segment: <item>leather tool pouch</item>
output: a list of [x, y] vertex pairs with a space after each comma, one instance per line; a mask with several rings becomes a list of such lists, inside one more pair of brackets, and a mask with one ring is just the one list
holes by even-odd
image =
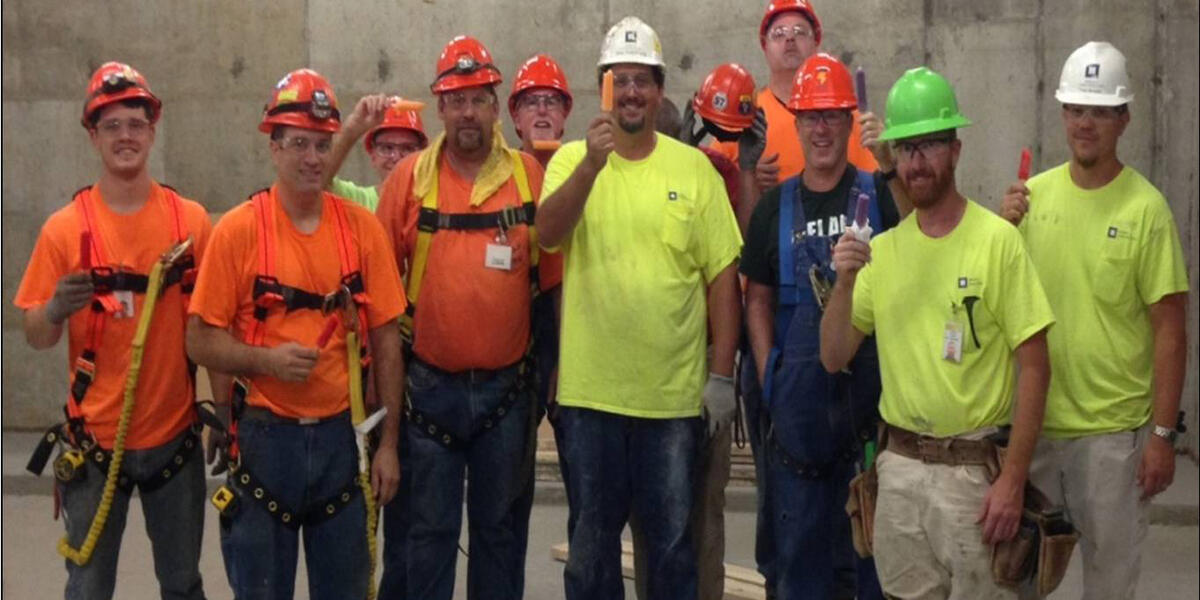
[[852, 530], [852, 539], [855, 550], [863, 559], [873, 556], [873, 530], [876, 502], [878, 491], [877, 469], [873, 466], [857, 475], [849, 484], [849, 492], [845, 509], [850, 519]]

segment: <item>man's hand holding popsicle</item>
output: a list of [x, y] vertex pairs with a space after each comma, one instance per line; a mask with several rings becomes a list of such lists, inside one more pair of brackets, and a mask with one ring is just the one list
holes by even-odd
[[589, 125], [586, 137], [587, 153], [584, 161], [597, 172], [601, 170], [607, 162], [608, 154], [615, 148], [614, 129], [615, 122], [612, 113], [614, 105], [613, 74], [610, 69], [602, 75], [601, 96], [601, 113], [594, 118]]

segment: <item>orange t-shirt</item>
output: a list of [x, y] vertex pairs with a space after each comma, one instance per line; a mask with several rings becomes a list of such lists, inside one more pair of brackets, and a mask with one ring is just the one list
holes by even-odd
[[[295, 228], [280, 202], [275, 200], [275, 275], [279, 283], [322, 295], [338, 290], [342, 276], [338, 250], [337, 224], [331, 202], [342, 202], [359, 255], [361, 273], [369, 301], [365, 308], [368, 328], [378, 327], [400, 316], [406, 305], [397, 270], [385, 234], [372, 212], [325, 192], [321, 220], [316, 230], [306, 235]], [[253, 203], [248, 200], [225, 214], [213, 229], [212, 243], [202, 265], [189, 310], [211, 326], [229, 329], [240, 342], [254, 322], [253, 284], [258, 273], [259, 228]], [[342, 412], [349, 407], [346, 331], [341, 325], [320, 354], [317, 363], [305, 382], [289, 383], [264, 375], [252, 376], [248, 404], [267, 408], [278, 415], [294, 418], [322, 418]], [[328, 318], [320, 310], [302, 309], [286, 312], [280, 303], [272, 306], [265, 321], [264, 347], [273, 347], [289, 341], [313, 348]]]
[[[414, 354], [421, 360], [451, 373], [468, 369], [496, 369], [517, 362], [525, 352], [530, 336], [529, 237], [527, 226], [515, 226], [505, 232], [512, 250], [511, 269], [505, 270], [484, 267], [488, 244], [494, 243], [499, 229], [468, 230], [440, 230], [433, 234], [414, 318]], [[407, 265], [415, 249], [418, 217], [422, 200], [413, 194], [413, 172], [417, 157], [416, 153], [397, 165], [384, 183], [377, 212], [392, 241], [398, 264]], [[448, 166], [443, 156], [438, 178], [438, 211], [444, 213], [485, 213], [521, 205], [521, 198], [513, 177], [479, 206], [469, 206], [473, 182], [464, 179]], [[539, 285], [544, 291], [559, 285], [562, 277], [562, 255], [539, 250]], [[533, 199], [539, 200], [544, 171], [532, 156], [521, 153]]]
[[[178, 284], [167, 289], [157, 302], [143, 354], [134, 407], [125, 446], [132, 450], [156, 447], [171, 440], [193, 422], [194, 385], [188, 371], [184, 342], [186, 308]], [[91, 188], [96, 235], [110, 266], [148, 275], [153, 264], [176, 243], [171, 210], [164, 189], [155, 182], [148, 202], [135, 213], [126, 215], [114, 213], [102, 199], [98, 187]], [[145, 294], [134, 294], [134, 315], [121, 318], [105, 317], [102, 337], [96, 352], [94, 380], [79, 406], [87, 427], [103, 447], [112, 447], [124, 399], [124, 390], [131, 353], [131, 345], [144, 302]], [[40, 233], [14, 301], [16, 307], [27, 310], [47, 303], [53, 296], [58, 279], [68, 274], [81, 271], [80, 235], [84, 228], [75, 201], [50, 216]], [[195, 202], [181, 198], [180, 213], [188, 233], [194, 240], [195, 261], [199, 262], [213, 226], [205, 209]], [[76, 312], [68, 320], [68, 375], [87, 343], [90, 307]]]
[[[767, 141], [763, 156], [778, 154], [779, 182], [799, 174], [803, 169], [805, 162], [802, 146], [795, 125], [795, 115], [767, 88], [763, 88], [758, 95], [758, 104], [764, 111], [767, 123]], [[860, 170], [872, 172], [878, 169], [878, 164], [870, 150], [864, 147], [861, 142], [861, 128], [858, 122], [858, 114], [855, 110], [853, 125], [847, 149], [848, 161]], [[738, 141], [714, 142], [710, 146], [736, 162], [738, 155]]]

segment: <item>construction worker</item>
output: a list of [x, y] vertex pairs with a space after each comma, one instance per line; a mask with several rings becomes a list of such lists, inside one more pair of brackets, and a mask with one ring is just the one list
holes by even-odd
[[1164, 196], [1136, 170], [1121, 163], [1116, 146], [1131, 119], [1128, 105], [1134, 99], [1123, 53], [1107, 42], [1088, 42], [1066, 59], [1056, 94], [1071, 156], [1068, 162], [1008, 188], [1001, 214], [1019, 227], [1060, 323], [1049, 333], [1050, 359], [1054, 374], [1048, 392], [1045, 423], [1030, 472], [1031, 479], [1055, 502], [1064, 505], [1080, 532], [1085, 598], [1133, 598], [1138, 580], [1142, 545], [1147, 533], [1149, 499], [1171, 486], [1174, 472], [1176, 424], [1185, 369], [1188, 280], [1177, 229]]
[[408, 374], [407, 441], [411, 460], [412, 512], [408, 543], [408, 598], [449, 600], [453, 595], [457, 546], [461, 529], [464, 481], [469, 476], [467, 503], [469, 537], [468, 596], [472, 598], [519, 598], [521, 593], [514, 550], [523, 547], [513, 523], [512, 506], [527, 485], [521, 469], [525, 459], [534, 393], [530, 347], [531, 284], [545, 290], [557, 285], [562, 273], [552, 260], [540, 260], [532, 226], [544, 173], [533, 156], [507, 148], [499, 127], [500, 105], [495, 91], [502, 78], [484, 44], [469, 36], [457, 36], [443, 48], [431, 87], [445, 131], [425, 150], [400, 162], [383, 186], [379, 215], [390, 234], [398, 263], [407, 265], [412, 353]]
[[[856, 99], [851, 74], [841, 62], [826, 53], [812, 55], [796, 74], [794, 91], [787, 107], [795, 113], [796, 127], [807, 160], [803, 172], [763, 196], [752, 217], [740, 269], [747, 278], [746, 323], [759, 385], [766, 391], [759, 429], [767, 434], [760, 442], [764, 460], [756, 463], [759, 489], [767, 495], [765, 517], [770, 520], [776, 551], [773, 569], [764, 573], [773, 598], [881, 598], [871, 561], [855, 562], [850, 523], [844, 510], [848, 485], [865, 441], [873, 439], [878, 417], [879, 382], [878, 359], [873, 338], [867, 338], [848, 373], [826, 374], [813, 350], [819, 343], [818, 320], [836, 275], [830, 267], [832, 243], [856, 220], [860, 195], [866, 195], [865, 216], [873, 231], [880, 233], [896, 226], [909, 203], [893, 199], [905, 193], [899, 183], [880, 172], [860, 172], [846, 161]], [[891, 151], [882, 143], [869, 143], [881, 164], [892, 166]], [[866, 122], [862, 130], [877, 137], [882, 129], [877, 118]], [[790, 247], [781, 248], [779, 240], [791, 240]]]
[[[67, 535], [58, 547], [67, 559], [67, 599], [113, 598], [119, 552], [132, 489], [138, 487], [162, 597], [204, 599], [199, 569], [205, 486], [195, 407], [195, 387], [184, 350], [185, 309], [198, 262], [208, 241], [211, 225], [205, 208], [152, 179], [147, 169], [162, 105], [141, 74], [128, 65], [109, 61], [92, 73], [81, 119], [104, 169], [97, 183], [77, 191], [69, 204], [51, 215], [41, 230], [13, 303], [24, 312], [23, 326], [28, 343], [39, 350], [54, 347], [67, 327], [72, 370], [65, 422], [47, 430], [28, 468], [39, 475], [56, 445], [60, 451], [56, 461], [55, 518], [60, 500]], [[163, 254], [190, 240], [191, 246], [173, 262], [164, 262], [165, 275], [156, 302], [146, 302], [153, 268]], [[149, 327], [139, 337], [134, 334], [143, 321]]]
[[[1028, 467], [1041, 422], [1049, 373], [1045, 331], [1053, 322], [1052, 312], [1018, 233], [1003, 220], [957, 192], [955, 171], [962, 147], [955, 130], [971, 123], [960, 114], [952, 86], [940, 75], [923, 67], [907, 71], [893, 86], [887, 98], [886, 128], [879, 139], [893, 142], [898, 171], [916, 212], [868, 243], [861, 229], [843, 234], [832, 252], [836, 281], [822, 318], [819, 355], [830, 374], [851, 365], [867, 335], [876, 335], [882, 379], [880, 414], [885, 424], [876, 461], [878, 496], [874, 519], [874, 556], [883, 593], [898, 598], [1012, 598], [1016, 592], [993, 581], [990, 547], [1017, 534]], [[999, 462], [993, 439], [1011, 424], [1005, 460]]]
[[[509, 113], [523, 152], [535, 157], [543, 169], [553, 155], [564, 133], [565, 122], [572, 108], [573, 100], [565, 74], [555, 60], [546, 54], [538, 54], [525, 61], [516, 71], [508, 100]], [[518, 591], [524, 592], [524, 570], [530, 518], [534, 499], [537, 434], [542, 416], [548, 413], [553, 403], [558, 357], [558, 306], [561, 300], [561, 286], [556, 287], [534, 299], [532, 321], [534, 344], [532, 351], [536, 359], [536, 379], [537, 409], [531, 413], [526, 457], [520, 473], [526, 482], [522, 492], [513, 505], [513, 522], [517, 545], [512, 554], [517, 563], [514, 567]], [[567, 470], [560, 457], [560, 472], [564, 487], [569, 485], [566, 476]], [[560, 433], [555, 426], [556, 438]]]
[[[756, 164], [739, 161], [744, 171], [754, 171], [759, 191], [764, 191], [800, 173], [803, 168], [805, 159], [794, 129], [794, 117], [785, 105], [791, 95], [794, 76], [805, 60], [818, 51], [822, 40], [822, 25], [809, 0], [771, 0], [766, 7], [759, 27], [759, 40], [770, 74], [768, 83], [757, 96], [757, 106], [764, 111], [767, 126], [765, 148]], [[861, 114], [855, 122], [848, 151], [850, 163], [863, 171], [870, 172], [878, 168], [872, 153], [860, 143]], [[713, 145], [735, 161], [739, 156], [739, 144], [732, 142], [722, 142]]]
[[363, 139], [364, 148], [381, 184], [404, 157], [427, 147], [427, 139], [419, 112], [405, 108], [404, 100], [396, 96], [373, 94], [361, 98], [333, 138], [333, 146], [330, 154], [326, 188], [334, 194], [354, 202], [374, 212], [379, 202], [378, 185], [361, 185], [336, 176], [346, 158], [359, 138]]
[[[564, 578], [566, 599], [621, 597], [620, 535], [629, 518], [645, 540], [648, 598], [697, 598], [696, 556], [688, 530], [698, 458], [706, 440], [729, 426], [736, 409], [732, 378], [740, 316], [735, 264], [742, 243], [721, 179], [703, 153], [654, 131], [665, 82], [665, 66], [657, 33], [636, 17], [625, 17], [607, 32], [597, 66], [603, 98], [611, 98], [612, 109], [591, 119], [586, 140], [565, 144], [548, 164], [547, 196], [536, 218], [542, 245], [564, 250], [565, 267], [557, 416], [565, 444], [559, 448], [570, 471], [569, 504], [577, 516]], [[711, 328], [712, 358], [706, 357], [707, 329]]]
[[[187, 350], [196, 363], [240, 376], [227, 403], [219, 399], [217, 414], [228, 424], [229, 479], [213, 498], [221, 513], [221, 544], [230, 585], [237, 598], [292, 598], [300, 533], [303, 529], [310, 596], [363, 599], [372, 587], [374, 507], [393, 498], [399, 481], [398, 444], [403, 367], [397, 318], [407, 305], [384, 230], [371, 212], [323, 190], [332, 137], [339, 128], [338, 104], [329, 81], [311, 69], [297, 69], [277, 82], [258, 129], [270, 135], [270, 155], [276, 171], [275, 183], [226, 213], [216, 225], [189, 310]], [[368, 465], [365, 454], [366, 421], [361, 421], [363, 377], [370, 372], [385, 412], [377, 451]]]

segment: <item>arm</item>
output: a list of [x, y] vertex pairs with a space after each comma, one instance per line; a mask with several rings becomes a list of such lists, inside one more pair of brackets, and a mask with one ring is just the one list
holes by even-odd
[[1050, 378], [1050, 368], [1045, 330], [1043, 329], [1026, 340], [1016, 349], [1015, 356], [1018, 367], [1016, 401], [1010, 437], [1004, 462], [1000, 473], [987, 492], [979, 519], [983, 524], [983, 541], [989, 544], [1009, 540], [1016, 534], [1023, 508], [1023, 496], [1029, 468], [1043, 421], [1046, 396]]
[[858, 273], [870, 259], [870, 246], [851, 235], [842, 235], [834, 249], [833, 263], [838, 276], [821, 321], [820, 332], [820, 356], [822, 364], [828, 372], [835, 373], [844, 368], [854, 356], [866, 336], [853, 325], [851, 318], [854, 287]]
[[[1156, 425], [1174, 429], [1176, 424], [1187, 360], [1186, 324], [1187, 293], [1178, 293], [1165, 296], [1150, 307], [1150, 320], [1154, 335], [1154, 400], [1151, 426]], [[1172, 484], [1174, 472], [1174, 448], [1165, 439], [1151, 434], [1146, 442], [1137, 477], [1138, 484], [1142, 487], [1144, 497], [1148, 498], [1161, 492]]]
[[746, 302], [746, 327], [760, 385], [764, 383], [768, 357], [773, 343], [774, 301], [775, 293], [773, 288], [750, 280], [748, 284]]
[[235, 376], [245, 376], [264, 375], [291, 382], [305, 381], [317, 361], [318, 351], [314, 348], [308, 348], [290, 341], [271, 348], [255, 347], [237, 341], [229, 331], [206, 323], [195, 314], [189, 317], [186, 338], [186, 347], [188, 355], [194, 362], [209, 369], [223, 372]]
[[338, 132], [334, 134], [331, 148], [324, 177], [323, 188], [328, 189], [345, 159], [359, 138], [372, 128], [382, 122], [387, 108], [387, 98], [381, 94], [365, 96], [358, 101], [353, 111], [344, 123]]
[[377, 394], [387, 412], [382, 424], [379, 449], [375, 454], [372, 467], [372, 482], [379, 502], [384, 505], [397, 493], [401, 476], [398, 451], [402, 410], [401, 401], [404, 392], [405, 366], [402, 356], [399, 323], [394, 319], [369, 331], [372, 350]]
[[713, 357], [710, 366], [710, 371], [719, 375], [733, 377], [734, 362], [741, 326], [741, 307], [738, 290], [736, 264], [730, 264], [724, 269], [709, 283], [707, 291], [708, 319], [712, 334]]
[[[859, 115], [859, 124], [861, 128], [861, 142], [863, 146], [870, 150], [878, 164], [879, 172], [884, 173], [895, 173], [896, 165], [889, 143], [878, 141], [884, 129], [883, 124], [875, 113], [867, 112]], [[901, 220], [912, 212], [913, 208], [903, 184], [898, 177], [893, 177], [887, 183]]]
[[605, 112], [592, 120], [587, 133], [587, 154], [563, 184], [553, 193], [541, 201], [536, 214], [535, 223], [542, 246], [550, 248], [559, 246], [571, 233], [581, 217], [593, 184], [596, 177], [606, 164], [608, 155], [615, 146], [613, 131], [614, 120], [611, 114]]
[[744, 238], [746, 236], [751, 218], [762, 194], [757, 183], [753, 172], [740, 171], [739, 180], [739, 200], [736, 217], [738, 222], [739, 229]]

